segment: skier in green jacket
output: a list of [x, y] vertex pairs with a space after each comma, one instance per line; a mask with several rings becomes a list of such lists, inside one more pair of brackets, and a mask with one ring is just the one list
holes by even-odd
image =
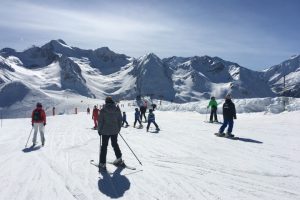
[[[217, 115], [217, 105], [218, 105], [215, 99], [215, 97], [211, 97], [211, 99], [208, 106], [207, 107], [207, 108], [211, 107], [210, 121], [209, 121], [210, 123], [217, 122], [218, 122]], [[214, 116], [214, 120], [213, 122], [213, 118]]]

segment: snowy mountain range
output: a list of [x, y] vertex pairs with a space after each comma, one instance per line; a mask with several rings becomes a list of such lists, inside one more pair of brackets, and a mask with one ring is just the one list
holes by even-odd
[[154, 54], [150, 53], [139, 58], [135, 58], [116, 53], [105, 47], [94, 50], [85, 50], [68, 45], [61, 39], [52, 41], [40, 47], [34, 46], [22, 52], [18, 52], [10, 48], [0, 49], [0, 107], [7, 106], [14, 103], [7, 100], [20, 101], [29, 94], [38, 96], [42, 98], [47, 98], [54, 94], [59, 95], [75, 94], [92, 98], [103, 98], [108, 95], [121, 99], [134, 99], [138, 96], [151, 96], [157, 99], [164, 99], [169, 101], [182, 102], [195, 101], [212, 96], [222, 98], [225, 94], [230, 93], [236, 98], [274, 97], [283, 94], [283, 77], [286, 76], [286, 88], [285, 95], [300, 97], [300, 55], [291, 58], [278, 65], [273, 66], [263, 71], [254, 71], [241, 66], [236, 63], [230, 62], [217, 57], [202, 56], [186, 57], [173, 57], [161, 59]]

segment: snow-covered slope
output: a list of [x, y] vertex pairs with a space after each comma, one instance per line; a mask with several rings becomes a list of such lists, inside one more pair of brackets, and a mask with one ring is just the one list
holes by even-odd
[[[300, 55], [296, 56], [294, 56], [278, 65], [273, 66], [266, 70], [265, 71], [265, 76], [271, 86], [271, 87], [276, 93], [283, 94], [287, 96], [293, 96], [300, 97]], [[284, 92], [284, 75], [285, 77], [286, 85], [286, 89]]]
[[13, 81], [18, 81], [49, 96], [55, 92], [57, 96], [66, 92], [87, 97], [103, 99], [106, 95], [110, 95], [117, 99], [134, 99], [138, 96], [150, 96], [156, 99], [162, 99], [175, 102], [181, 102], [197, 101], [201, 99], [208, 99], [211, 95], [222, 99], [226, 93], [232, 93], [235, 98], [273, 97], [281, 93], [282, 76], [286, 74], [288, 89], [285, 93], [294, 96], [299, 95], [299, 61], [300, 57], [298, 56], [262, 72], [252, 71], [235, 63], [223, 60], [217, 57], [197, 56], [184, 58], [180, 57], [173, 57], [162, 59], [151, 53], [139, 58], [134, 58], [111, 51], [107, 46], [93, 50], [87, 50], [69, 46], [62, 40], [53, 40], [40, 47], [34, 46], [22, 52], [17, 52], [13, 49], [7, 48], [0, 50], [0, 86]]
[[173, 79], [177, 95], [184, 101], [196, 100], [200, 98], [208, 98], [212, 95], [219, 98], [224, 97], [227, 93], [231, 93], [234, 97], [239, 98], [271, 97], [275, 95], [271, 90], [267, 82], [264, 80], [263, 73], [249, 70], [234, 63], [223, 60], [217, 57], [212, 57], [206, 56], [200, 57], [197, 56], [189, 58], [181, 58], [173, 57], [165, 59], [164, 60], [173, 71]]
[[135, 63], [136, 65], [131, 73], [136, 79], [136, 91], [137, 95], [146, 96], [154, 96], [158, 97], [160, 96], [164, 96], [164, 99], [173, 100], [175, 95], [175, 90], [174, 92], [170, 71], [156, 55], [152, 53], [150, 53], [138, 59]]
[[[159, 199], [163, 200], [176, 199], [193, 199], [197, 200], [216, 199], [231, 200], [235, 199], [252, 200], [270, 199], [275, 200], [295, 200], [300, 199], [300, 150], [299, 146], [300, 136], [297, 131], [299, 124], [300, 112], [286, 113], [275, 115], [266, 115], [262, 113], [250, 114], [238, 114], [233, 133], [240, 137], [240, 140], [231, 140], [217, 137], [212, 134], [218, 130], [219, 125], [204, 123], [205, 115], [200, 115], [195, 112], [167, 112], [155, 111], [157, 122], [162, 129], [161, 133], [154, 133], [153, 128], [147, 134], [145, 129], [135, 129], [131, 126], [121, 130], [121, 134], [142, 162], [143, 166], [139, 165], [137, 161], [121, 138], [118, 139], [126, 164], [137, 167], [136, 171], [117, 169], [113, 166], [108, 165], [108, 170], [113, 174], [107, 175], [98, 174], [97, 169], [88, 162], [92, 159], [98, 161], [99, 145], [99, 137], [96, 131], [91, 130], [93, 123], [90, 115], [83, 113], [76, 115], [61, 115], [53, 117], [48, 117], [46, 128], [46, 146], [32, 149], [24, 149], [31, 127], [30, 118], [3, 120], [0, 137], [0, 180], [0, 199], [33, 200], [76, 200], [119, 199], [138, 200]], [[125, 107], [130, 125], [132, 125], [134, 116], [133, 107]], [[111, 146], [109, 146], [107, 161], [115, 159]]]

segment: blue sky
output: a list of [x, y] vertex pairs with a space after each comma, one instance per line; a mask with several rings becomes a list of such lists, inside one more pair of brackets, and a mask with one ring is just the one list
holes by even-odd
[[99, 47], [106, 46], [118, 53], [123, 53], [130, 56], [138, 57], [150, 52], [157, 54], [161, 58], [172, 56], [187, 56], [201, 55], [217, 56], [230, 61], [236, 62], [243, 66], [256, 70], [260, 70], [279, 63], [300, 52], [300, 1], [296, 0], [179, 0], [149, 0], [145, 1], [139, 0], [63, 0], [12, 0], [8, 1], [0, 0], [0, 48], [11, 47], [21, 51], [33, 45], [41, 45], [53, 39], [62, 39], [69, 45], [87, 49], [94, 49]]

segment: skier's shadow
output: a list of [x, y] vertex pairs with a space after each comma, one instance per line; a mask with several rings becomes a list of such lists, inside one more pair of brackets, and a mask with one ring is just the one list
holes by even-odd
[[262, 144], [263, 142], [256, 140], [247, 138], [243, 138], [239, 137], [238, 140], [241, 141], [251, 143]]
[[25, 148], [21, 151], [25, 152], [23, 153], [27, 153], [38, 150], [42, 147], [40, 146], [31, 147], [33, 146]]
[[118, 198], [122, 197], [127, 190], [129, 190], [130, 186], [130, 183], [127, 177], [123, 175], [120, 174], [123, 169], [124, 168], [117, 168], [114, 172], [112, 176], [110, 176], [110, 174], [106, 172], [101, 172], [102, 177], [103, 178], [98, 181], [98, 187], [101, 192], [111, 198]]

